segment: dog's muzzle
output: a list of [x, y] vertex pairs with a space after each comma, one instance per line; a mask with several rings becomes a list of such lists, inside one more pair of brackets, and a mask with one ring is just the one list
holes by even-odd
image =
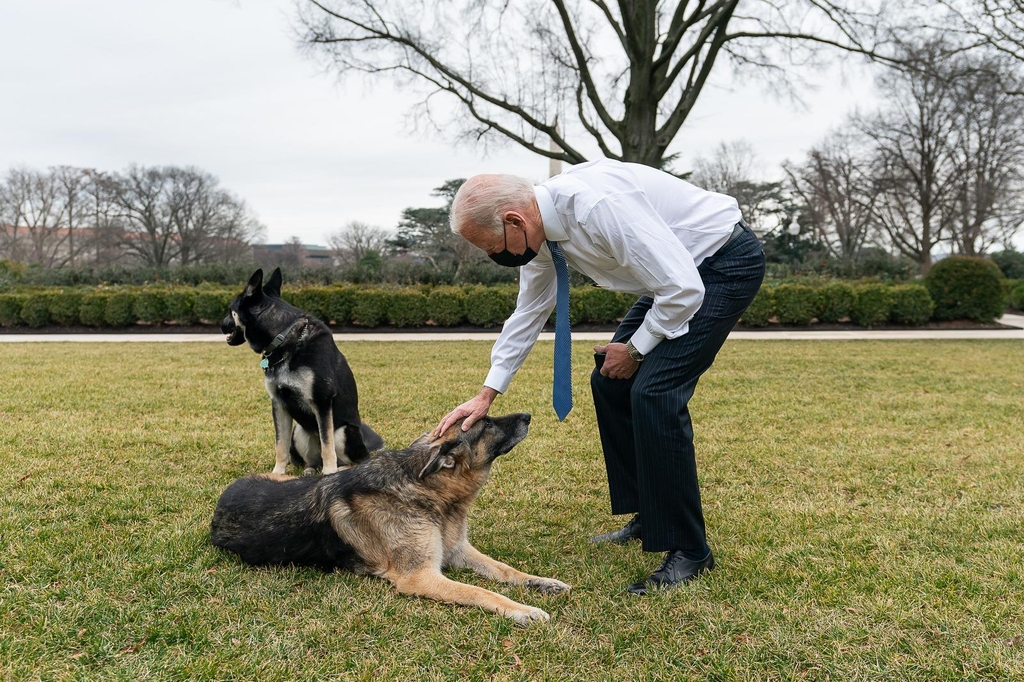
[[234, 346], [240, 345], [245, 342], [244, 331], [235, 324], [233, 317], [230, 314], [221, 321], [221, 330], [225, 335], [227, 345]]

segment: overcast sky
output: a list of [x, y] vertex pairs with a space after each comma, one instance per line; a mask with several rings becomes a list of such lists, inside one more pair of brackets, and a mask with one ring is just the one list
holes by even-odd
[[[325, 243], [328, 234], [353, 219], [393, 230], [404, 207], [440, 205], [429, 191], [448, 179], [486, 172], [510, 172], [541, 181], [547, 175], [548, 161], [510, 145], [487, 153], [469, 147], [453, 148], [437, 137], [408, 133], [405, 118], [412, 100], [385, 83], [371, 87], [357, 79], [342, 84], [299, 53], [294, 40], [292, 0], [93, 0], [25, 0], [0, 4], [0, 173], [17, 164], [40, 169], [59, 164], [118, 171], [129, 165], [194, 165], [215, 175], [225, 187], [246, 201], [267, 228], [266, 241], [277, 244], [296, 234], [307, 243]], [[719, 142], [746, 139], [755, 149], [767, 175], [776, 175], [779, 163], [788, 158], [796, 160], [855, 107], [871, 100], [870, 72], [860, 67], [818, 74], [817, 91], [804, 91], [806, 110], [773, 99], [754, 86], [708, 88], [670, 151], [683, 151], [681, 170], [698, 155], [707, 155]]]

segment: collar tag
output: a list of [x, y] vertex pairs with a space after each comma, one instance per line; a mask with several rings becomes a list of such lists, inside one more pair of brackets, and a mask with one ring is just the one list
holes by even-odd
[[269, 362], [268, 358], [264, 357], [260, 362], [260, 366], [263, 370], [267, 370], [269, 366]]

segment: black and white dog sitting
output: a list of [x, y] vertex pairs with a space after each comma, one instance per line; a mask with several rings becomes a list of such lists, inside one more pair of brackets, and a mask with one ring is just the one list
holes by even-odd
[[381, 437], [360, 420], [356, 381], [326, 324], [281, 299], [282, 276], [278, 267], [264, 285], [262, 268], [255, 271], [245, 288], [230, 304], [229, 313], [220, 324], [228, 344], [234, 346], [247, 342], [255, 352], [261, 353], [266, 388], [271, 398], [276, 438], [276, 460], [273, 473], [283, 474], [290, 459], [309, 473], [320, 467], [325, 474], [336, 472], [339, 461], [348, 464], [361, 462], [372, 451], [384, 448]]

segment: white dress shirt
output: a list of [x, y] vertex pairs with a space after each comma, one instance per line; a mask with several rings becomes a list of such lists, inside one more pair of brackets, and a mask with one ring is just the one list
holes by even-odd
[[[546, 238], [559, 243], [569, 266], [594, 280], [600, 287], [652, 297], [654, 303], [631, 340], [639, 352], [647, 355], [659, 342], [686, 334], [690, 320], [701, 306], [705, 290], [696, 266], [723, 246], [742, 217], [735, 198], [703, 190], [669, 174], [643, 165], [603, 159], [575, 166], [535, 187]], [[520, 269], [520, 289], [515, 309], [492, 348], [491, 367], [484, 384], [503, 394], [535, 343], [554, 306], [557, 285], [550, 252], [545, 243], [535, 258]]]

